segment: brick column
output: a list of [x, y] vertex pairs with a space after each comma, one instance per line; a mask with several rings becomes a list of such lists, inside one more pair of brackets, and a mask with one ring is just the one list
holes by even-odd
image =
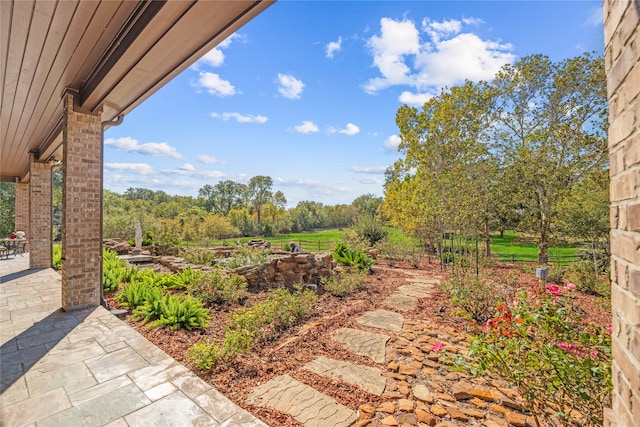
[[612, 342], [612, 375], [613, 379], [612, 408], [605, 412], [605, 425], [623, 427], [640, 426], [640, 51], [638, 47], [640, 43], [640, 1], [604, 0], [605, 34], [605, 61], [609, 102], [609, 128], [611, 215], [611, 264], [613, 325]]
[[50, 268], [52, 265], [52, 181], [51, 168], [49, 164], [36, 161], [35, 154], [31, 153], [30, 158], [29, 187], [29, 234], [28, 238], [30, 243], [30, 268]]
[[31, 239], [29, 223], [30, 219], [29, 212], [29, 197], [30, 193], [29, 188], [29, 183], [15, 183], [15, 231], [24, 231], [27, 239]]
[[63, 171], [62, 208], [62, 309], [69, 310], [99, 306], [102, 292], [102, 140], [101, 113], [79, 112], [74, 103], [74, 94], [67, 92], [63, 97], [65, 112], [63, 134], [64, 164]]

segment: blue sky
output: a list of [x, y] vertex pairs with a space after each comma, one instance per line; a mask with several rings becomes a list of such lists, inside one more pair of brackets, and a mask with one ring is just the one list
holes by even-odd
[[274, 180], [274, 191], [282, 190], [291, 208], [304, 199], [330, 205], [348, 203], [366, 192], [383, 196], [384, 169], [399, 157], [395, 115], [399, 105], [408, 104], [418, 107], [444, 87], [460, 84], [465, 80], [489, 80], [501, 66], [537, 52], [558, 61], [592, 51], [603, 54], [602, 3], [598, 1], [306, 1], [279, 0], [126, 116], [123, 124], [105, 131], [104, 187], [122, 194], [128, 187], [142, 187], [174, 194], [197, 196], [198, 188], [224, 180], [246, 183], [254, 175], [268, 175]]

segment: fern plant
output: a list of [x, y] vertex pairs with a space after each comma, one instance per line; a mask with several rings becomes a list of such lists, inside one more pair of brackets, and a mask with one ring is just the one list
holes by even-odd
[[338, 243], [335, 247], [332, 256], [339, 264], [355, 268], [362, 271], [368, 271], [375, 261], [372, 259], [366, 256], [362, 250], [353, 250], [351, 249], [343, 243]]

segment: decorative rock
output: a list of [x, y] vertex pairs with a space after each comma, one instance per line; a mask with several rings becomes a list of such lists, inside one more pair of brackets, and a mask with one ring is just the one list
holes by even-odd
[[443, 407], [437, 404], [435, 404], [430, 407], [430, 412], [435, 415], [440, 417], [444, 416], [448, 414], [447, 410]]
[[496, 404], [491, 404], [488, 410], [494, 413], [503, 414], [503, 415], [510, 411], [504, 407], [500, 405]]
[[421, 423], [425, 424], [429, 426], [434, 426], [437, 422], [436, 418], [431, 414], [424, 410], [420, 409], [416, 409], [415, 414], [418, 422]]
[[370, 419], [366, 419], [362, 420], [362, 419], [352, 425], [351, 427], [364, 427], [368, 426], [371, 422], [371, 420]]
[[433, 403], [433, 396], [431, 392], [426, 386], [422, 384], [419, 384], [413, 387], [413, 395], [415, 398], [428, 403]]
[[516, 410], [522, 412], [524, 407], [520, 404], [508, 398], [504, 397], [500, 399], [500, 404], [505, 407]]
[[448, 413], [451, 415], [452, 419], [458, 420], [461, 421], [467, 421], [470, 419], [456, 407], [452, 405], [452, 407], [447, 408]]
[[454, 402], [456, 399], [453, 397], [445, 393], [436, 392], [435, 394], [434, 392], [434, 398], [440, 400], [448, 401], [450, 402]]
[[506, 420], [502, 418], [492, 415], [488, 414], [485, 423], [490, 421], [491, 422], [500, 427], [508, 427], [508, 424]]
[[390, 362], [387, 366], [388, 370], [389, 370], [393, 372], [397, 372], [399, 368], [399, 364], [395, 362]]
[[485, 417], [486, 413], [484, 412], [468, 408], [460, 408], [460, 411], [466, 415], [470, 417], [476, 418], [480, 419]]
[[484, 420], [482, 424], [485, 427], [502, 427], [506, 424], [500, 424], [492, 420], [488, 419], [486, 420]]
[[388, 391], [390, 392], [385, 392], [381, 397], [388, 399], [399, 399], [405, 397], [407, 397], [406, 396], [399, 392], [398, 392]]
[[415, 370], [422, 368], [422, 363], [420, 361], [414, 360], [415, 361], [412, 361], [408, 364], [412, 367], [417, 369]]
[[473, 396], [487, 401], [496, 401], [500, 399], [500, 397], [496, 391], [490, 389], [486, 389], [477, 387], [470, 387], [468, 390]]
[[472, 399], [473, 395], [471, 394], [469, 385], [465, 383], [459, 382], [454, 384], [452, 388], [452, 393], [456, 400], [465, 400]]
[[429, 388], [436, 391], [437, 392], [443, 393], [444, 391], [444, 389], [440, 383], [433, 381], [432, 380], [429, 384]]
[[457, 373], [453, 372], [451, 372], [445, 376], [446, 380], [453, 381], [459, 380], [460, 378], [460, 377]]
[[483, 409], [487, 407], [488, 405], [488, 403], [482, 400], [477, 398], [474, 398], [469, 401], [471, 403], [475, 406]]
[[436, 373], [435, 369], [431, 368], [423, 368], [422, 371], [423, 375], [430, 376], [428, 375], [432, 375]]
[[398, 409], [401, 411], [405, 412], [409, 412], [413, 411], [414, 407], [414, 403], [412, 400], [406, 399], [400, 399], [398, 403]]
[[417, 419], [415, 414], [411, 413], [405, 413], [398, 415], [397, 419], [400, 424], [401, 422], [401, 427], [408, 426], [415, 426], [417, 423]]
[[410, 387], [405, 385], [399, 385], [398, 388], [398, 392], [404, 396], [409, 396], [410, 394]]
[[376, 410], [376, 412], [382, 412], [392, 414], [395, 412], [396, 407], [394, 403], [392, 402], [386, 401], [388, 402], [383, 402]]
[[370, 404], [364, 404], [359, 406], [358, 410], [359, 410], [360, 419], [363, 420], [367, 420], [372, 418], [375, 414], [375, 408]]
[[510, 411], [509, 410], [506, 414], [506, 419], [509, 424], [518, 427], [526, 427], [526, 416]]
[[417, 374], [417, 369], [413, 367], [406, 365], [400, 365], [399, 372], [401, 374], [411, 376], [416, 376]]
[[390, 415], [381, 420], [381, 424], [388, 426], [398, 426], [399, 424], [397, 421], [393, 416], [394, 415]]

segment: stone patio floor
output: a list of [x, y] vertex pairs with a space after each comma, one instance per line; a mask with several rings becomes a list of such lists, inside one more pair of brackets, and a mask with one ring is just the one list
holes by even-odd
[[29, 270], [29, 253], [0, 260], [0, 377], [0, 425], [8, 427], [37, 426], [108, 426], [112, 427], [163, 426], [227, 426], [232, 427], [267, 426], [231, 401], [143, 337], [132, 328], [102, 307], [66, 312], [61, 310], [61, 278], [53, 269]]

